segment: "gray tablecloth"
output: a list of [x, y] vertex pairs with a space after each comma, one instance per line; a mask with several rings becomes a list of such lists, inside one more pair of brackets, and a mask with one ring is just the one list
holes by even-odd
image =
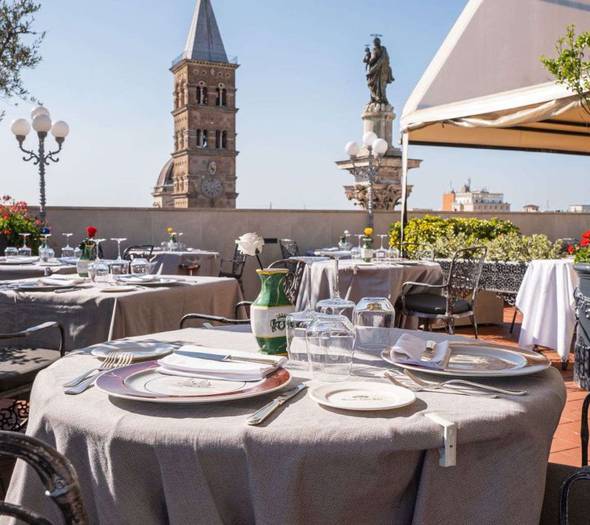
[[221, 260], [220, 253], [198, 250], [193, 251], [173, 252], [168, 251], [162, 252], [155, 252], [151, 260], [159, 265], [162, 264], [162, 274], [187, 274], [186, 270], [181, 269], [181, 265], [186, 265], [199, 264], [199, 270], [193, 275], [211, 276], [215, 276], [219, 275]]
[[[66, 349], [71, 350], [112, 339], [177, 329], [183, 315], [194, 312], [233, 317], [235, 304], [243, 298], [236, 279], [212, 277], [185, 277], [181, 278], [182, 284], [153, 288], [141, 288], [135, 291], [120, 293], [104, 293], [99, 286], [65, 293], [0, 291], [0, 333], [14, 331], [46, 321], [60, 321], [66, 332]], [[55, 343], [55, 335], [48, 333], [31, 339], [31, 344], [50, 345]]]
[[[432, 284], [438, 284], [442, 282], [442, 272], [440, 267], [437, 263], [425, 262], [409, 265], [377, 263], [368, 265], [352, 260], [340, 260], [339, 265], [339, 289], [341, 297], [347, 297], [356, 303], [363, 297], [388, 297], [394, 305], [400, 295], [403, 283], [407, 281], [414, 281]], [[298, 310], [303, 310], [310, 302], [313, 308], [319, 299], [330, 298], [330, 293], [334, 279], [334, 261], [319, 261], [307, 266], [303, 278], [298, 298], [297, 305]]]
[[[0, 281], [40, 277], [45, 275], [45, 267], [37, 264], [9, 265], [0, 264]], [[76, 266], [72, 265], [65, 265], [61, 266], [50, 266], [51, 273], [68, 274], [73, 274], [77, 272]]]
[[[546, 466], [552, 437], [565, 401], [565, 387], [558, 371], [552, 368], [536, 375], [510, 380], [495, 380], [495, 384], [528, 389], [528, 396], [496, 399], [435, 393], [418, 393], [415, 404], [395, 411], [354, 413], [321, 408], [306, 394], [298, 397], [259, 427], [246, 426], [246, 416], [269, 401], [271, 396], [219, 404], [192, 406], [157, 405], [112, 399], [95, 389], [78, 396], [64, 396], [60, 384], [96, 364], [94, 358], [84, 355], [66, 357], [38, 375], [33, 388], [28, 433], [49, 443], [70, 458], [79, 474], [84, 500], [92, 522], [111, 525], [210, 524], [295, 524], [538, 525], [544, 490]], [[217, 330], [191, 329], [155, 336], [163, 340], [184, 340], [220, 348], [253, 349], [257, 346], [251, 334]], [[54, 516], [56, 510], [44, 496], [35, 474], [19, 463], [14, 473], [7, 498]], [[442, 445], [442, 429], [424, 415], [434, 412], [458, 424], [457, 466], [448, 468], [439, 467], [439, 449]], [[366, 364], [383, 365], [375, 356], [359, 354], [354, 370], [367, 374]], [[429, 333], [424, 337], [440, 339], [445, 335]], [[308, 378], [301, 372], [296, 380]]]

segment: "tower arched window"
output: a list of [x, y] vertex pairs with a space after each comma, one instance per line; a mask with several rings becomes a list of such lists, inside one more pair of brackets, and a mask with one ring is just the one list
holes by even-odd
[[215, 133], [215, 145], [216, 149], [226, 149], [227, 147], [227, 132], [225, 131], [217, 130]]
[[227, 147], [227, 131], [222, 131], [221, 136], [221, 147], [222, 149], [226, 149]]
[[206, 129], [200, 130], [202, 129], [198, 129], [197, 132], [197, 147], [202, 148], [207, 148], [208, 146], [208, 132]]
[[217, 88], [217, 104], [219, 107], [223, 107], [227, 106], [227, 92], [226, 88], [220, 86], [220, 87]]
[[206, 86], [198, 86], [197, 89], [197, 103], [200, 105], [207, 105], [208, 103], [208, 91]]

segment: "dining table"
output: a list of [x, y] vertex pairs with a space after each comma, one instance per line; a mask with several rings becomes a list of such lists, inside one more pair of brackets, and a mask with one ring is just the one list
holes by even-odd
[[519, 338], [519, 345], [525, 348], [531, 348], [535, 346], [541, 346], [553, 349], [560, 355], [562, 362], [567, 362], [575, 331], [576, 322], [574, 293], [579, 281], [573, 266], [573, 258], [549, 260], [533, 260], [529, 264], [516, 298], [515, 306], [523, 314]]
[[77, 272], [76, 265], [57, 260], [49, 263], [41, 263], [37, 260], [21, 264], [13, 264], [4, 258], [0, 258], [0, 281], [30, 278], [43, 276], [47, 274], [73, 274]]
[[[403, 283], [410, 281], [431, 284], [441, 284], [443, 280], [443, 273], [439, 264], [431, 261], [397, 261], [385, 262], [375, 261], [367, 263], [357, 259], [338, 260], [338, 280], [340, 296], [357, 302], [364, 297], [388, 297], [393, 305], [400, 296]], [[334, 287], [336, 266], [334, 260], [310, 260], [306, 266], [303, 276], [297, 301], [297, 309], [302, 310], [309, 306], [313, 309], [319, 300], [330, 297]], [[418, 293], [424, 290], [416, 286], [411, 292]]]
[[[73, 286], [69, 289], [22, 291], [14, 286], [19, 283], [12, 282], [9, 286], [0, 287], [0, 333], [10, 333], [47, 321], [59, 321], [65, 330], [65, 348], [70, 350], [118, 338], [141, 335], [178, 328], [181, 318], [188, 313], [200, 313], [234, 317], [235, 304], [242, 300], [242, 291], [234, 278], [175, 276], [159, 275], [156, 283], [141, 283], [121, 288], [112, 285], [118, 283], [85, 281], [80, 283], [72, 277]], [[52, 345], [56, 342], [49, 339], [54, 334], [43, 334], [31, 338], [30, 343], [36, 345]], [[36, 279], [20, 281], [20, 284], [35, 283]], [[66, 286], [69, 276], [60, 281]]]
[[161, 267], [161, 272], [165, 274], [176, 274], [185, 275], [218, 276], [220, 271], [221, 259], [220, 253], [212, 251], [194, 249], [190, 250], [181, 250], [177, 251], [165, 250], [154, 251], [150, 261], [156, 264], [158, 268]]
[[[481, 380], [490, 385], [527, 390], [525, 395], [480, 396], [444, 392], [416, 392], [416, 401], [405, 407], [383, 411], [349, 411], [319, 406], [308, 393], [317, 382], [306, 369], [292, 369], [292, 384], [304, 383], [311, 387], [287, 403], [261, 425], [249, 426], [246, 419], [278, 394], [218, 403], [177, 405], [116, 398], [94, 387], [79, 395], [65, 395], [61, 384], [97, 365], [97, 360], [86, 349], [69, 354], [38, 374], [33, 386], [27, 434], [40, 439], [68, 457], [77, 472], [85, 508], [92, 524], [127, 525], [258, 523], [323, 524], [347, 523], [444, 525], [473, 523], [535, 525], [539, 524], [550, 444], [567, 396], [559, 371], [550, 367], [532, 375]], [[225, 329], [190, 328], [131, 339], [136, 341], [185, 342], [212, 348], [257, 352], [256, 338], [244, 327]], [[58, 522], [57, 509], [45, 494], [34, 470], [18, 461], [5, 500], [31, 508]], [[376, 351], [355, 350], [351, 379], [389, 385], [383, 374], [390, 367]], [[456, 465], [445, 467], [440, 452], [446, 440], [436, 417], [456, 425]], [[425, 339], [469, 341], [459, 336], [390, 329], [393, 339], [409, 333]]]

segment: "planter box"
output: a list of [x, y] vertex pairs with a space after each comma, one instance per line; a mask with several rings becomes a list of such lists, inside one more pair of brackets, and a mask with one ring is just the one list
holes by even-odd
[[580, 387], [586, 390], [590, 390], [590, 264], [575, 264], [574, 268], [579, 278], [579, 288], [575, 291], [576, 311], [576, 316], [578, 319], [576, 343], [574, 349], [574, 380]]

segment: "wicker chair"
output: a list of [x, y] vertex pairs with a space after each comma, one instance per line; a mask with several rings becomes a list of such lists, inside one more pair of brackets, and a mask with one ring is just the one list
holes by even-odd
[[[401, 317], [402, 327], [405, 317], [415, 316], [422, 320], [426, 330], [430, 329], [432, 320], [441, 320], [446, 323], [449, 334], [454, 334], [454, 323], [457, 318], [470, 317], [473, 326], [476, 338], [479, 336], [475, 314], [475, 305], [483, 263], [488, 249], [481, 245], [456, 251], [453, 257], [448, 277], [445, 283], [438, 285], [416, 282], [407, 282], [402, 285], [401, 302]], [[410, 293], [413, 287], [425, 288], [432, 293]]]
[[148, 260], [153, 256], [154, 245], [140, 245], [130, 246], [125, 249], [123, 255], [123, 259], [130, 261], [137, 258], [143, 258]]
[[[49, 446], [38, 439], [15, 432], [0, 431], [0, 455], [23, 460], [35, 470], [41, 479], [46, 490], [45, 494], [56, 504], [66, 525], [86, 525], [88, 520], [82, 500], [77, 475], [73, 466], [65, 457]], [[23, 522], [33, 525], [53, 525], [50, 521], [38, 514], [24, 507], [2, 501], [0, 505], [0, 515], [13, 517]]]
[[279, 244], [281, 251], [281, 255], [283, 259], [288, 259], [291, 257], [299, 256], [300, 255], [298, 246], [295, 240], [289, 239], [280, 239]]

